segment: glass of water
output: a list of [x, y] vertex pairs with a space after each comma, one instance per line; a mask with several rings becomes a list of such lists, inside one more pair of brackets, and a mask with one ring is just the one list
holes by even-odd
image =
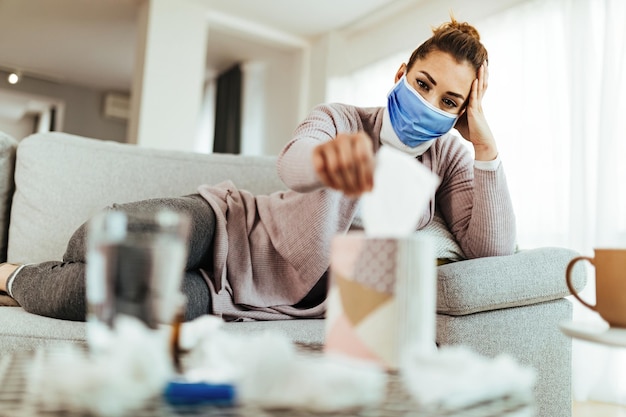
[[88, 231], [88, 242], [86, 282], [88, 341], [97, 344], [99, 338], [114, 326], [115, 318], [122, 313], [140, 319], [149, 328], [156, 329], [162, 324], [173, 324], [184, 307], [185, 300], [181, 290], [181, 284], [187, 258], [189, 225], [189, 220], [186, 215], [169, 210], [146, 214], [127, 213], [114, 210], [109, 210], [100, 213], [90, 220]]

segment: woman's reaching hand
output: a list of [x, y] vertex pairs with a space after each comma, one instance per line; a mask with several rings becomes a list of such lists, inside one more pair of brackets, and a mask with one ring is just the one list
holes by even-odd
[[365, 192], [371, 191], [373, 186], [374, 160], [374, 152], [371, 138], [363, 132], [347, 133], [338, 134], [335, 139], [317, 146], [313, 152], [313, 162], [316, 173], [324, 185], [342, 192], [351, 197], [356, 197]]

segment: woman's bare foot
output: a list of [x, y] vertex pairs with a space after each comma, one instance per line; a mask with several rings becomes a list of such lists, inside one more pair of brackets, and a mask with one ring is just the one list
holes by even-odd
[[7, 263], [3, 263], [1, 264], [0, 265], [0, 291], [5, 291], [5, 293], [7, 289], [6, 287], [7, 281], [9, 277], [19, 266], [20, 265], [16, 265]]

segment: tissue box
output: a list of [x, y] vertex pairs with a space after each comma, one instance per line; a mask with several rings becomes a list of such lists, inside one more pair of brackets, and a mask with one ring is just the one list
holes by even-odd
[[414, 349], [435, 350], [436, 278], [436, 258], [433, 245], [428, 237], [413, 235], [401, 238], [390, 238], [372, 237], [360, 232], [350, 232], [345, 235], [334, 236], [331, 246], [330, 283], [327, 301], [325, 352], [341, 354], [376, 363], [388, 369], [397, 369], [404, 348], [410, 346]]

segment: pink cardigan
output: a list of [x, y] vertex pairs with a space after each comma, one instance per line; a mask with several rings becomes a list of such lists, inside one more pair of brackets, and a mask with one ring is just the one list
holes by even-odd
[[[361, 108], [338, 104], [319, 105], [297, 128], [293, 138], [280, 153], [277, 163], [278, 174], [290, 190], [256, 196], [244, 190], [239, 190], [229, 181], [216, 185], [201, 185], [198, 190], [216, 212], [217, 224], [214, 246], [214, 269], [204, 273], [212, 293], [213, 313], [228, 319], [274, 319], [322, 317], [325, 311], [325, 302], [311, 308], [299, 309], [292, 306], [305, 296], [329, 268], [330, 243], [333, 236], [348, 230], [356, 213], [358, 200], [349, 198], [339, 192], [325, 188], [317, 178], [312, 165], [312, 150], [319, 143], [333, 139], [337, 133], [364, 131], [373, 139], [375, 151], [379, 148], [383, 108]], [[448, 134], [436, 140], [421, 158], [424, 165], [438, 175], [442, 180], [434, 199], [423, 213], [418, 229], [423, 227], [432, 220], [436, 205], [468, 258], [513, 254], [515, 243], [515, 220], [502, 164], [494, 171], [475, 170], [473, 159], [461, 138]]]

